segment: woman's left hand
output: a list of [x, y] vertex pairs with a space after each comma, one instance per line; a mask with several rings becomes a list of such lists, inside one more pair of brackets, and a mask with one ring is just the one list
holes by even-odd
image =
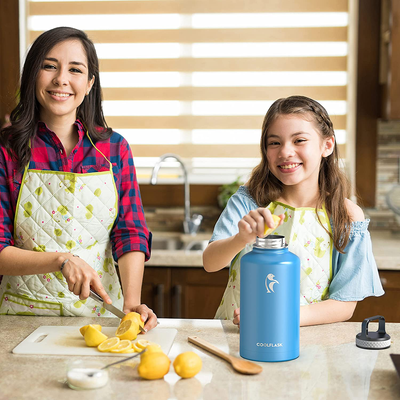
[[135, 306], [129, 307], [124, 306], [124, 313], [135, 312], [139, 313], [141, 315], [141, 319], [145, 322], [144, 328], [147, 332], [148, 331], [156, 327], [158, 323], [157, 322], [157, 317], [153, 310], [148, 307], [144, 304], [143, 304]]

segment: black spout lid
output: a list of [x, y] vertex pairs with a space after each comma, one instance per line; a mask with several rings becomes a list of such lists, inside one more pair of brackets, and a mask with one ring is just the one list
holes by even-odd
[[[385, 318], [379, 315], [374, 317], [366, 318], [362, 323], [362, 332], [356, 335], [356, 346], [361, 348], [368, 349], [384, 349], [390, 347], [391, 341], [390, 336], [386, 333], [385, 328]], [[378, 331], [374, 332], [369, 332], [368, 329], [369, 322], [379, 320], [379, 326]]]

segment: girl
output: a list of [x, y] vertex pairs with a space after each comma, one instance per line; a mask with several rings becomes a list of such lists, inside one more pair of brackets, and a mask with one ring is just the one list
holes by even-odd
[[[130, 147], [122, 137], [106, 125], [101, 105], [101, 90], [97, 55], [93, 44], [84, 32], [69, 27], [59, 27], [46, 32], [39, 36], [28, 52], [22, 73], [19, 102], [11, 115], [11, 126], [1, 129], [0, 140], [0, 273], [3, 277], [0, 287], [0, 314], [58, 315], [71, 316], [112, 316], [87, 296], [91, 287], [108, 303], [112, 303], [126, 312], [137, 311], [146, 322], [145, 329], [152, 329], [157, 323], [155, 314], [146, 305], [139, 305], [144, 263], [150, 256], [151, 235], [146, 226]], [[122, 290], [114, 261], [118, 261]]]
[[348, 320], [353, 314], [357, 302], [369, 296], [380, 296], [384, 294], [372, 252], [371, 240], [368, 230], [369, 220], [365, 220], [362, 210], [348, 199], [348, 184], [338, 165], [338, 152], [332, 123], [326, 111], [318, 102], [303, 96], [293, 96], [275, 101], [268, 111], [263, 122], [261, 142], [262, 161], [253, 171], [249, 181], [232, 196], [216, 224], [212, 238], [203, 255], [204, 268], [209, 272], [218, 271], [231, 262], [229, 281], [215, 318], [230, 319], [239, 326], [240, 320], [240, 258], [250, 250], [256, 236], [263, 237], [265, 226], [274, 227], [273, 214], [280, 217], [279, 226], [273, 233], [284, 235], [291, 251], [301, 258], [301, 298], [300, 325], [321, 324]]

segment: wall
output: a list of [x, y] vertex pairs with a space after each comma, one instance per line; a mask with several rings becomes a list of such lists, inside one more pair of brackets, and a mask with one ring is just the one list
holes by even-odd
[[385, 197], [388, 192], [392, 189], [394, 185], [399, 184], [399, 166], [398, 162], [400, 155], [400, 120], [387, 121], [379, 120], [378, 125], [377, 165], [376, 178], [377, 184], [376, 201], [376, 205], [374, 209], [365, 209], [366, 213], [371, 219], [371, 229], [388, 229], [400, 231], [400, 215], [396, 221], [394, 212], [390, 210], [387, 205]]

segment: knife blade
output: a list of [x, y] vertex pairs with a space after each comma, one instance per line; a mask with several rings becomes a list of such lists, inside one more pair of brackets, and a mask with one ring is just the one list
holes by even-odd
[[[90, 290], [90, 292], [89, 297], [98, 302], [101, 303], [104, 308], [109, 311], [120, 319], [122, 319], [126, 314], [111, 304], [104, 302], [102, 298], [96, 293], [92, 290]], [[146, 332], [143, 327], [139, 325], [139, 330], [142, 332]]]

